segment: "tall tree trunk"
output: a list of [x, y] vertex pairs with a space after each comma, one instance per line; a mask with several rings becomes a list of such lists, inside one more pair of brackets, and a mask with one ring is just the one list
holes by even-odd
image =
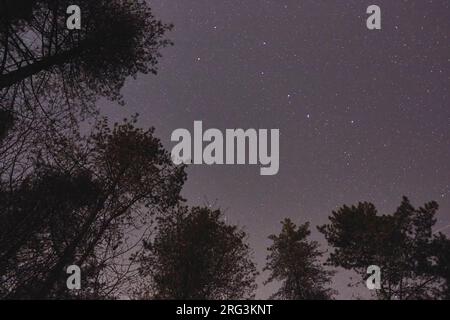
[[85, 45], [81, 45], [77, 47], [51, 56], [47, 56], [42, 59], [13, 71], [2, 75], [0, 75], [0, 89], [7, 88], [43, 71], [49, 70], [56, 66], [60, 66], [69, 62], [82, 52], [86, 46]]

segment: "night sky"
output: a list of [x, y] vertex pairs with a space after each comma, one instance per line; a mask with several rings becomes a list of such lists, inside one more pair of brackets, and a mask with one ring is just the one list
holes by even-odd
[[[176, 26], [169, 36], [176, 44], [164, 51], [158, 76], [139, 76], [136, 80], [130, 79], [123, 90], [126, 106], [122, 107], [107, 101], [101, 101], [101, 110], [114, 122], [137, 112], [141, 115], [139, 125], [146, 127], [153, 126], [169, 152], [174, 145], [170, 140], [171, 132], [179, 128], [192, 129], [194, 120], [202, 120], [204, 128], [280, 129], [280, 173], [275, 176], [259, 176], [259, 166], [190, 166], [183, 195], [193, 205], [211, 204], [224, 209], [228, 220], [246, 227], [260, 270], [264, 264], [269, 235], [280, 231], [282, 218], [290, 217], [299, 224], [309, 220], [314, 228], [312, 238], [325, 245], [325, 241], [314, 226], [326, 223], [331, 211], [342, 205], [366, 201], [373, 202], [381, 213], [392, 213], [406, 194], [417, 206], [434, 199], [441, 205], [437, 229], [450, 225], [450, 42], [450, 0], [389, 1], [373, 0], [369, 1], [233, 0], [152, 0], [151, 4], [157, 17]], [[382, 8], [382, 31], [369, 31], [366, 26], [366, 8], [374, 3]], [[339, 298], [351, 298], [351, 290], [346, 288], [348, 274], [340, 271], [333, 286], [341, 292]], [[274, 290], [273, 286], [259, 287], [257, 298], [267, 298]], [[266, 279], [263, 273], [258, 283]]]

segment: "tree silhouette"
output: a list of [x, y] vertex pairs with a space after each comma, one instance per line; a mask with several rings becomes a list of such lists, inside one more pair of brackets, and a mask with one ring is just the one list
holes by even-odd
[[[126, 79], [139, 73], [156, 73], [160, 49], [170, 44], [164, 34], [172, 27], [155, 19], [146, 1], [108, 0], [80, 0], [75, 3], [82, 9], [82, 30], [67, 30], [66, 25], [66, 8], [74, 3], [67, 0], [5, 0], [0, 2], [0, 297], [13, 299], [44, 298], [97, 298], [114, 297], [133, 274], [134, 261], [127, 258], [134, 252], [139, 251], [141, 244], [140, 237], [148, 234], [154, 216], [166, 212], [181, 200], [180, 191], [186, 177], [183, 168], [174, 166], [168, 154], [154, 135], [154, 129], [144, 130], [136, 128], [134, 119], [110, 128], [105, 119], [99, 119], [95, 102], [100, 96], [123, 103], [119, 92]], [[75, 294], [67, 291], [65, 267], [74, 263], [82, 268], [83, 289]], [[86, 137], [80, 134], [79, 125], [88, 116], [97, 124]]]
[[[151, 11], [145, 1], [103, 0], [95, 1], [81, 0], [76, 3], [82, 8], [82, 30], [67, 30], [66, 25], [66, 9], [73, 2], [66, 0], [48, 0], [30, 1], [18, 0], [13, 4], [9, 1], [3, 4], [1, 30], [0, 34], [3, 45], [1, 51], [0, 88], [8, 88], [26, 80], [31, 81], [35, 75], [40, 79], [50, 76], [57, 85], [65, 88], [68, 95], [74, 89], [76, 99], [81, 91], [85, 97], [92, 94], [118, 98], [119, 90], [128, 76], [134, 76], [139, 72], [143, 73], [156, 72], [156, 64], [160, 48], [170, 43], [163, 35], [171, 26], [154, 19]], [[25, 14], [27, 19], [13, 19], [26, 7], [25, 13], [32, 9], [32, 14]]]
[[111, 129], [104, 119], [88, 138], [75, 141], [63, 139], [46, 152], [36, 156], [36, 170], [17, 187], [10, 190], [2, 189], [0, 196], [0, 292], [4, 298], [61, 298], [67, 295], [65, 267], [74, 264], [85, 270], [85, 291], [79, 293], [80, 297], [110, 296], [127, 274], [129, 266], [120, 272], [124, 254], [129, 254], [140, 240], [134, 239], [136, 232], [149, 223], [152, 216], [165, 212], [181, 200], [179, 194], [185, 179], [184, 168], [175, 166], [157, 138], [153, 137], [153, 129], [146, 131], [136, 128], [133, 121], [128, 121]]
[[140, 256], [140, 276], [147, 280], [140, 285], [142, 289], [137, 292], [137, 296], [158, 299], [210, 299], [214, 300], [251, 298], [256, 287], [255, 278], [257, 274], [255, 266], [250, 257], [251, 253], [248, 245], [245, 241], [246, 233], [235, 226], [226, 224], [223, 220], [223, 214], [218, 210], [214, 211], [208, 208], [193, 208], [179, 207], [176, 212], [159, 220], [158, 231], [154, 239], [147, 240], [145, 244], [145, 251]]
[[319, 249], [319, 243], [307, 240], [310, 234], [309, 223], [306, 223], [297, 227], [290, 219], [285, 219], [282, 223], [282, 232], [278, 235], [272, 235], [268, 238], [274, 243], [268, 248], [269, 253], [264, 270], [271, 273], [269, 278], [266, 284], [275, 281], [281, 281], [281, 288], [271, 297], [275, 299], [298, 300], [324, 300], [331, 299], [333, 295], [333, 291], [327, 287], [331, 281], [331, 277], [334, 273], [325, 269], [320, 260], [324, 254]]
[[[85, 0], [76, 1], [82, 11], [82, 30], [67, 30], [66, 25], [66, 9], [72, 2], [68, 0], [9, 0], [0, 2], [0, 136], [3, 140], [0, 146], [0, 176], [22, 181], [33, 166], [28, 162], [29, 150], [62, 135], [71, 135], [78, 130], [78, 124], [87, 117], [97, 116], [98, 112], [94, 102], [100, 97], [104, 97], [121, 102], [120, 91], [127, 77], [135, 76], [139, 73], [156, 73], [160, 49], [169, 44], [164, 34], [172, 27], [156, 19], [146, 1], [104, 0], [95, 1]], [[2, 117], [9, 114], [14, 120], [13, 127], [9, 117]]]
[[441, 298], [445, 300], [450, 300], [450, 240], [446, 236], [440, 233], [433, 239], [432, 246], [432, 250], [431, 255], [436, 258], [434, 267], [431, 271], [435, 276], [440, 278], [443, 280], [436, 294]]
[[[39, 283], [44, 281], [48, 271], [58, 258], [58, 254], [62, 253], [68, 241], [75, 238], [81, 227], [82, 221], [80, 212], [90, 210], [94, 207], [101, 190], [92, 180], [88, 172], [80, 172], [64, 173], [53, 168], [41, 168], [26, 180], [12, 193], [5, 191], [0, 192], [1, 213], [0, 218], [0, 274], [2, 281], [0, 285], [0, 296], [5, 297], [12, 296], [18, 298], [32, 297], [31, 292]], [[54, 251], [50, 256], [48, 250]], [[52, 247], [48, 247], [51, 242]], [[48, 261], [49, 257], [53, 261]]]
[[330, 224], [319, 227], [331, 246], [335, 248], [329, 260], [333, 265], [357, 272], [364, 280], [367, 276], [367, 268], [371, 265], [378, 265], [382, 272], [382, 289], [376, 292], [379, 299], [430, 299], [443, 298], [448, 290], [448, 264], [449, 250], [448, 241], [443, 234], [433, 235], [432, 229], [436, 222], [435, 215], [438, 209], [438, 204], [434, 202], [427, 203], [422, 207], [415, 209], [405, 196], [402, 202], [393, 215], [377, 215], [377, 211], [374, 205], [369, 203], [360, 203], [355, 206], [345, 206], [334, 212], [330, 218]]

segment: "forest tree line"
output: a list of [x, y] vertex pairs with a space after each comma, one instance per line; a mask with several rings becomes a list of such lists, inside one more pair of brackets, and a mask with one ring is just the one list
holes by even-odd
[[[4, 0], [0, 5], [0, 299], [7, 299], [239, 299], [254, 298], [259, 274], [245, 229], [225, 222], [222, 210], [207, 207], [189, 207], [180, 194], [187, 177], [184, 166], [176, 166], [155, 134], [155, 128], [143, 129], [137, 126], [137, 115], [111, 125], [95, 105], [100, 97], [124, 104], [120, 91], [126, 79], [140, 74], [156, 74], [162, 47], [173, 45], [166, 35], [173, 26], [156, 19], [146, 1], [100, 0], [77, 0], [83, 8], [83, 29], [67, 31], [65, 11], [71, 0]], [[381, 289], [375, 292], [378, 299], [450, 299], [450, 240], [442, 233], [433, 233], [439, 204], [431, 202], [417, 208], [405, 197], [394, 214], [379, 214], [373, 204], [364, 202], [339, 208], [330, 215], [328, 224], [317, 226], [329, 245], [326, 253], [317, 242], [310, 240], [311, 226], [307, 222], [297, 225], [290, 219], [282, 221], [280, 233], [268, 236], [271, 241], [264, 270], [269, 276], [266, 283], [275, 282], [281, 284], [272, 299], [334, 299], [337, 293], [331, 282], [337, 268], [351, 270], [359, 276], [357, 283], [365, 282], [367, 266], [379, 265], [383, 273]], [[66, 268], [70, 265], [81, 266], [83, 281], [81, 289], [73, 291], [66, 288]], [[93, 124], [87, 131], [80, 128], [88, 122]]]

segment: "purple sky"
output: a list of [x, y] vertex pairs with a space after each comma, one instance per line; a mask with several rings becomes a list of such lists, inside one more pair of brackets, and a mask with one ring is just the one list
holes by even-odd
[[[403, 195], [409, 196], [415, 206], [434, 199], [441, 204], [437, 228], [450, 224], [450, 52], [449, 47], [450, 13], [448, 0], [387, 1], [247, 0], [186, 0], [180, 1], [152, 0], [151, 4], [157, 17], [176, 26], [170, 37], [176, 45], [165, 50], [158, 76], [141, 76], [136, 80], [130, 79], [123, 90], [126, 106], [121, 107], [102, 100], [102, 111], [114, 121], [138, 112], [141, 127], [153, 126], [169, 151], [175, 145], [169, 141], [172, 131], [179, 128], [192, 129], [194, 120], [202, 120], [204, 128], [277, 128], [281, 130], [280, 173], [274, 177], [260, 176], [258, 166], [199, 166], [190, 168], [183, 195], [194, 205], [215, 204], [225, 210], [229, 221], [244, 226], [250, 235], [250, 241], [260, 268], [264, 265], [269, 234], [280, 232], [280, 220], [288, 216], [298, 223], [310, 221], [313, 227], [313, 238], [325, 244], [323, 237], [315, 230], [315, 226], [326, 222], [332, 210], [342, 205], [365, 201], [372, 201], [382, 213], [391, 213], [399, 204]], [[366, 8], [374, 3], [382, 8], [382, 31], [369, 31], [366, 27]], [[347, 273], [338, 273], [334, 287], [342, 292], [340, 298], [351, 298], [351, 291], [346, 287]], [[258, 298], [266, 298], [274, 291], [274, 286], [259, 287]]]

